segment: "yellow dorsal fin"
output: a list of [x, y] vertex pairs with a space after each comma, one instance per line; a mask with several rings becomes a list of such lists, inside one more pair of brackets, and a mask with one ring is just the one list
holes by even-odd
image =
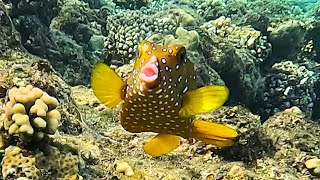
[[188, 92], [183, 96], [182, 107], [180, 110], [179, 115], [182, 117], [187, 117], [206, 112], [214, 110], [218, 108], [223, 105], [223, 103], [227, 100], [229, 92], [227, 88], [228, 87], [217, 85], [211, 85], [213, 86], [208, 86], [204, 87]]
[[235, 130], [231, 128], [224, 125], [211, 122], [209, 122], [201, 120], [194, 120], [193, 125], [192, 133], [192, 137], [196, 139], [204, 142], [208, 144], [212, 144], [217, 146], [219, 147], [230, 146], [234, 144], [234, 140], [237, 138], [238, 134]]
[[106, 106], [110, 108], [114, 107], [121, 102], [124, 96], [125, 91], [124, 90], [126, 84], [122, 81], [122, 80], [110, 67], [103, 63], [99, 63], [94, 66], [91, 76], [91, 85], [94, 93], [101, 103], [105, 104]]
[[168, 153], [172, 151], [177, 148], [180, 144], [180, 137], [178, 136], [166, 134], [159, 134], [147, 142], [144, 146], [144, 151], [148, 154], [152, 156], [157, 157]]

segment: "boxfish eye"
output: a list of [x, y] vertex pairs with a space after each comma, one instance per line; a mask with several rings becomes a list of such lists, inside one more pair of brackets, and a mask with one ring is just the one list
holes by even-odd
[[136, 50], [136, 53], [135, 54], [138, 59], [140, 56], [140, 48], [139, 46]]
[[186, 49], [183, 47], [178, 51], [177, 55], [180, 61], [180, 63], [186, 62], [185, 61], [185, 60], [187, 57], [186, 53]]

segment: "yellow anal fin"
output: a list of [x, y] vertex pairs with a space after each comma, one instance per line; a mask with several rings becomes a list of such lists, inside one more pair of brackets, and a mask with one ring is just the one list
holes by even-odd
[[218, 85], [211, 85], [213, 86], [208, 86], [204, 87], [188, 92], [183, 96], [182, 107], [180, 110], [179, 115], [182, 117], [187, 117], [206, 112], [214, 110], [218, 108], [223, 105], [223, 103], [227, 100], [229, 93], [227, 87]]
[[147, 142], [144, 146], [144, 151], [148, 154], [155, 157], [158, 157], [162, 155], [166, 154], [172, 151], [177, 148], [180, 144], [180, 137], [178, 136], [166, 134], [159, 134]]
[[221, 124], [214, 123], [201, 120], [194, 120], [193, 124], [192, 135], [195, 139], [202, 141], [208, 144], [212, 144], [217, 146], [219, 147], [230, 146], [234, 144], [234, 141], [238, 135], [238, 133], [234, 129]]
[[122, 81], [122, 80], [110, 67], [103, 63], [99, 63], [94, 66], [91, 76], [91, 84], [93, 91], [95, 95], [101, 103], [105, 104], [106, 106], [110, 108], [114, 107], [121, 102], [125, 94], [123, 93], [125, 93], [124, 89], [126, 84]]

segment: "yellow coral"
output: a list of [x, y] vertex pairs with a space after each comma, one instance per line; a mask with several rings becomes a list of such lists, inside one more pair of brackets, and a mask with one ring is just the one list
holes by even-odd
[[134, 175], [134, 173], [131, 167], [128, 163], [124, 162], [117, 162], [115, 165], [115, 167], [116, 171], [120, 173], [124, 173], [126, 176], [130, 176]]
[[[51, 179], [72, 180], [78, 180], [82, 178], [78, 173], [78, 158], [70, 153], [63, 153], [59, 151], [56, 147], [48, 146], [47, 149], [46, 155], [42, 152], [33, 152], [32, 155], [26, 156], [21, 148], [15, 146], [11, 146], [6, 148], [4, 157], [2, 160], [2, 175], [4, 179], [10, 178], [23, 180], [24, 179], [34, 180], [43, 179], [50, 176]], [[49, 172], [53, 171], [58, 172], [53, 174]], [[41, 169], [41, 174], [39, 173]]]
[[305, 162], [306, 167], [315, 175], [320, 177], [320, 159], [314, 158], [315, 159], [310, 159]]
[[196, 31], [192, 30], [193, 31], [188, 31], [182, 27], [178, 27], [180, 28], [177, 28], [176, 32], [175, 32], [178, 38], [176, 39], [173, 35], [169, 35], [165, 37], [165, 40], [164, 45], [166, 46], [174, 44], [179, 44], [184, 46], [189, 50], [194, 50], [198, 48], [200, 42], [199, 38], [200, 38], [198, 33]]
[[59, 112], [55, 109], [58, 105], [58, 100], [55, 98], [50, 96], [45, 92], [38, 88], [29, 85], [25, 87], [15, 88], [10, 89], [8, 95], [10, 100], [6, 103], [5, 112], [5, 117], [3, 125], [9, 134], [18, 134], [23, 141], [40, 140], [44, 138], [45, 134], [54, 134], [58, 127], [61, 117]]
[[35, 164], [36, 160], [35, 157], [29, 156], [31, 157], [25, 157], [23, 156], [20, 148], [15, 146], [8, 146], [10, 147], [6, 148], [4, 157], [2, 160], [2, 175], [4, 179], [5, 179], [10, 176], [18, 179], [23, 173], [28, 179], [33, 180], [39, 179], [40, 173]]

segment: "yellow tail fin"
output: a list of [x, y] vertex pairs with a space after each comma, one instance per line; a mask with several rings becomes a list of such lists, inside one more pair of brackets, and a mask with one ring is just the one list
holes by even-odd
[[234, 144], [234, 141], [238, 134], [235, 130], [231, 128], [224, 125], [205, 121], [201, 120], [195, 120], [193, 124], [193, 130], [192, 134], [195, 139], [202, 141], [208, 144], [212, 144], [217, 146], [219, 147], [230, 146]]
[[150, 155], [156, 157], [166, 154], [172, 151], [177, 148], [180, 144], [180, 139], [182, 139], [178, 136], [166, 134], [159, 134], [153, 138], [144, 145], [144, 151]]
[[94, 93], [101, 103], [105, 104], [106, 106], [110, 108], [114, 107], [121, 102], [124, 96], [124, 89], [126, 84], [122, 81], [122, 80], [110, 67], [103, 63], [99, 63], [94, 66], [91, 77], [91, 85]]

